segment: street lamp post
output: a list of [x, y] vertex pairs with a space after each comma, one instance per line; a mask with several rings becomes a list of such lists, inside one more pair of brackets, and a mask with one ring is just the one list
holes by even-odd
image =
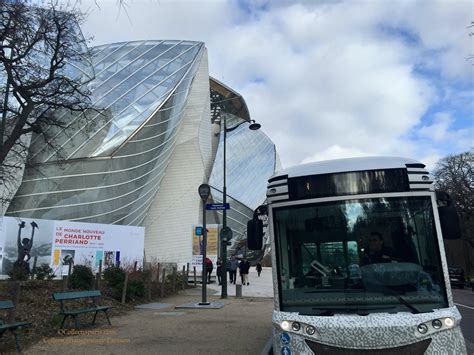
[[[221, 278], [222, 280], [222, 285], [221, 298], [228, 298], [227, 287], [227, 247], [228, 239], [221, 239], [221, 249], [222, 267], [223, 273]], [[226, 204], [227, 200], [226, 185], [226, 141], [227, 131], [226, 120], [226, 116], [227, 115], [223, 114], [224, 123], [223, 132], [223, 204]], [[253, 120], [251, 120], [251, 124], [249, 125], [249, 129], [254, 130], [260, 129], [261, 125], [257, 123]], [[223, 211], [223, 230], [227, 230], [227, 217], [226, 208]]]
[[202, 184], [198, 187], [198, 191], [202, 201], [203, 217], [203, 224], [202, 233], [203, 237], [202, 244], [202, 300], [198, 305], [209, 305], [209, 302], [207, 302], [207, 290], [206, 286], [207, 280], [207, 266], [205, 261], [206, 257], [207, 240], [206, 217], [206, 202], [210, 194], [210, 186], [207, 184]]
[[[222, 285], [221, 298], [227, 298], [228, 294], [227, 293], [227, 245], [228, 241], [226, 239], [225, 241], [221, 239], [222, 261], [222, 269], [223, 273], [221, 278], [222, 280]], [[226, 124], [226, 116], [227, 115], [223, 114], [224, 118], [223, 143], [223, 204], [226, 205], [226, 195], [227, 197], [226, 190], [226, 133], [227, 129]], [[225, 208], [223, 211], [223, 229], [227, 228], [226, 220], [227, 214]]]

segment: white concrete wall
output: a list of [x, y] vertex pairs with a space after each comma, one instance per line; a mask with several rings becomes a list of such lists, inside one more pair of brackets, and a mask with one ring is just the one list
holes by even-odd
[[201, 61], [200, 66], [193, 82], [186, 106], [182, 123], [178, 133], [176, 145], [158, 192], [144, 222], [145, 230], [145, 250], [147, 261], [155, 260], [159, 262], [175, 262], [179, 264], [191, 262], [192, 248], [192, 225], [201, 223], [200, 200], [198, 193], [198, 186], [207, 181], [213, 161], [212, 146], [212, 131], [210, 115], [210, 95], [207, 51], [205, 51]]

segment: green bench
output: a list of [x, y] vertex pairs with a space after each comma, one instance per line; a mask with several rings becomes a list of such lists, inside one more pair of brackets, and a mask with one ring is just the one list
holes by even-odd
[[[16, 334], [16, 329], [29, 326], [33, 322], [15, 322], [9, 323], [5, 322], [1, 317], [0, 320], [0, 337], [2, 337], [4, 333], [8, 330], [14, 335], [17, 352], [21, 352], [17, 332]], [[12, 311], [15, 306], [11, 300], [7, 300], [3, 301], [0, 301], [0, 310], [3, 311], [8, 310]]]
[[[101, 292], [97, 290], [92, 291], [64, 292], [53, 294], [53, 299], [60, 302], [60, 310], [59, 314], [64, 316], [61, 325], [61, 330], [64, 326], [65, 320], [69, 317], [73, 318], [75, 323], [76, 329], [79, 329], [78, 315], [82, 314], [95, 312], [92, 324], [94, 326], [96, 318], [99, 312], [104, 312], [106, 318], [110, 326], [111, 324], [107, 312], [107, 311], [114, 307], [109, 305], [105, 306], [98, 305], [96, 299], [101, 297]], [[69, 307], [65, 307], [65, 302], [68, 301], [80, 300], [83, 299], [87, 299], [91, 300], [90, 305], [84, 308], [71, 309], [71, 304], [69, 303]]]

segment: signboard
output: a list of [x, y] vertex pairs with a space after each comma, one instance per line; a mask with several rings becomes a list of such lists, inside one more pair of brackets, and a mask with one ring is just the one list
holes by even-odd
[[[206, 224], [207, 234], [207, 239], [206, 256], [213, 261], [214, 267], [214, 272], [215, 272], [218, 253], [218, 239], [219, 225], [215, 224]], [[202, 231], [202, 226], [193, 226], [192, 231], [192, 258], [191, 262], [192, 266], [196, 266], [197, 270], [201, 270], [202, 268], [203, 240], [203, 234], [197, 234], [199, 227]]]
[[10, 272], [18, 258], [24, 255], [24, 259], [32, 269], [34, 257], [37, 256], [37, 266], [47, 263], [52, 268], [56, 275], [67, 274], [67, 260], [72, 258], [75, 265], [89, 265], [94, 271], [98, 271], [101, 259], [104, 267], [120, 264], [124, 265], [133, 264], [136, 260], [140, 265], [143, 259], [144, 249], [144, 227], [139, 227], [86, 223], [78, 222], [46, 220], [12, 217], [1, 217], [0, 230], [0, 274], [6, 275]]
[[230, 209], [230, 204], [228, 203], [224, 203], [226, 204], [206, 204], [206, 209], [209, 210], [225, 210]]

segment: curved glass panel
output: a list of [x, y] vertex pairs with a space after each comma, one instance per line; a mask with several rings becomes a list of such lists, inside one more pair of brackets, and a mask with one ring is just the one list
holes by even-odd
[[[264, 251], [253, 251], [247, 250], [247, 238], [246, 233], [248, 220], [252, 219], [254, 209], [265, 202], [266, 197], [267, 179], [274, 174], [277, 158], [274, 143], [262, 132], [249, 130], [249, 123], [228, 112], [220, 112], [221, 128], [225, 118], [227, 127], [226, 142], [226, 174], [227, 202], [231, 205], [226, 217], [227, 225], [233, 230], [233, 236], [229, 250], [229, 255], [245, 255], [252, 261], [259, 260], [263, 255]], [[223, 158], [223, 132], [221, 132], [220, 139], [209, 183], [212, 188], [213, 199], [218, 202], [222, 202], [223, 178], [224, 163]], [[222, 222], [222, 211], [216, 211], [221, 224]]]
[[[233, 235], [231, 240], [231, 244], [228, 248], [228, 256], [237, 255], [245, 255], [251, 261], [257, 260], [261, 258], [263, 254], [263, 251], [253, 251], [247, 249], [247, 237], [246, 233], [248, 220], [252, 219], [253, 214], [253, 210], [248, 207], [239, 201], [232, 198], [229, 195], [226, 200], [230, 205], [232, 207], [227, 212], [226, 222], [227, 220], [227, 226], [231, 228]], [[222, 203], [222, 199], [223, 195], [222, 191], [216, 189], [211, 186], [211, 192], [213, 200], [218, 203]], [[218, 210], [216, 212], [219, 220], [222, 221], [222, 211]]]
[[[155, 95], [141, 106], [129, 105], [123, 108], [119, 116], [113, 111], [118, 106], [111, 105], [107, 114], [98, 115], [89, 128], [97, 133], [80, 134], [76, 137], [86, 136], [84, 147], [70, 146], [89, 157], [95, 152], [109, 155], [105, 157], [67, 160], [60, 165], [53, 163], [43, 163], [34, 168], [26, 170], [22, 184], [10, 206], [7, 215], [18, 215], [35, 218], [83, 221], [97, 223], [138, 225], [143, 222], [149, 207], [159, 187], [175, 144], [191, 84], [204, 53], [202, 43], [186, 41], [186, 45], [178, 46], [182, 41], [157, 42], [152, 45], [157, 48], [164, 44], [168, 49], [177, 48], [178, 54], [184, 48], [198, 51], [188, 64], [180, 60], [177, 66], [168, 66], [178, 75], [170, 76], [168, 72], [145, 83], [130, 84], [127, 92], [131, 93], [131, 88], [142, 97], [150, 93]], [[99, 62], [104, 64], [112, 58], [123, 58], [129, 52], [139, 48], [151, 47], [148, 41], [141, 45], [118, 44], [96, 52], [95, 58], [102, 56]], [[138, 101], [138, 96], [132, 99], [128, 96], [127, 103]], [[67, 147], [69, 137], [63, 137], [63, 141]], [[105, 51], [113, 51], [109, 56], [104, 55]], [[158, 67], [168, 68], [167, 63]], [[102, 70], [111, 66], [103, 65]], [[155, 73], [154, 68], [149, 71]], [[159, 57], [161, 52], [156, 52]]]
[[[69, 129], [69, 133], [58, 131], [53, 139], [61, 146], [61, 154], [69, 159], [90, 157], [107, 156], [124, 143], [149, 116], [162, 105], [186, 74], [196, 59], [198, 53], [203, 46], [201, 42], [165, 41], [138, 41], [97, 47], [92, 49], [92, 56], [96, 77], [88, 86], [92, 91], [92, 104], [95, 109], [87, 113], [75, 116], [70, 119], [73, 130]], [[35, 140], [32, 158], [37, 162], [54, 161], [58, 159], [58, 154], [51, 154], [40, 140]]]
[[[227, 194], [240, 201], [253, 210], [265, 201], [266, 195], [267, 180], [274, 173], [275, 165], [275, 147], [272, 141], [261, 131], [253, 131], [248, 128], [249, 124], [247, 122], [243, 122], [232, 130], [228, 130], [226, 141], [226, 166]], [[222, 191], [223, 181], [223, 133], [221, 132], [220, 140], [213, 168], [209, 182], [213, 186]]]

